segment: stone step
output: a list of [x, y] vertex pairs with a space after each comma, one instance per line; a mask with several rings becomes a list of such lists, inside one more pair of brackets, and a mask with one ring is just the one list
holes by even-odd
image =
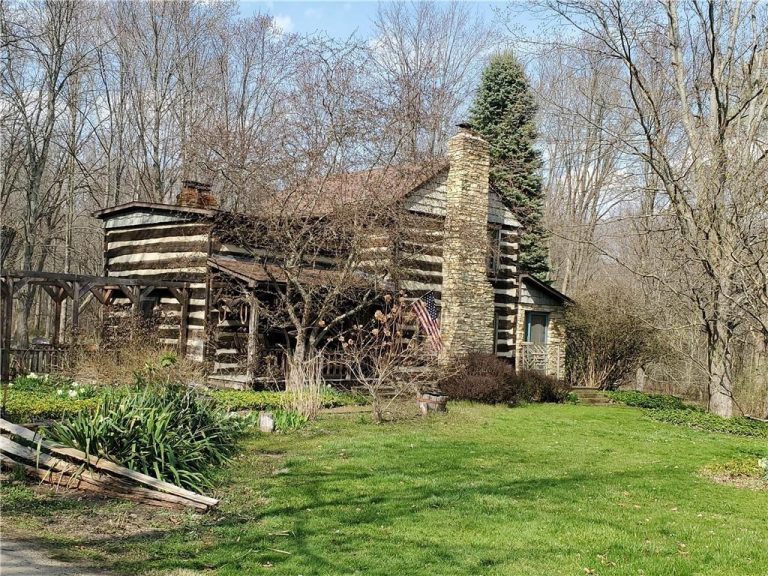
[[602, 390], [594, 388], [572, 388], [571, 392], [575, 394], [578, 398], [580, 403], [584, 405], [591, 405], [602, 406], [609, 405], [613, 403], [610, 398], [608, 398]]

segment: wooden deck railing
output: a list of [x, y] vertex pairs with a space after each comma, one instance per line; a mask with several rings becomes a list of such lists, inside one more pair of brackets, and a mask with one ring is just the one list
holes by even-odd
[[561, 378], [565, 376], [564, 356], [561, 344], [537, 344], [526, 342], [521, 343], [521, 359], [520, 368], [524, 370], [536, 371]]
[[62, 347], [44, 346], [46, 347], [10, 348], [10, 370], [12, 378], [18, 376], [33, 373], [49, 374], [66, 369], [69, 365], [69, 347]]

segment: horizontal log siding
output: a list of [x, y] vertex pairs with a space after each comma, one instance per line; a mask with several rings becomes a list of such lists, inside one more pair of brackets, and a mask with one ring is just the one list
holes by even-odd
[[[265, 258], [274, 257], [276, 252], [258, 247], [245, 247], [230, 243], [224, 242], [217, 238], [214, 232], [211, 242], [211, 253], [213, 257], [222, 256], [239, 258], [244, 259]], [[327, 256], [317, 255], [313, 257], [313, 262], [318, 268], [326, 267], [330, 268], [336, 265], [336, 260]]]
[[414, 297], [421, 297], [431, 291], [439, 307], [442, 287], [442, 269], [443, 261], [442, 250], [443, 232], [442, 228], [443, 220], [420, 215], [420, 217], [412, 219], [399, 242], [398, 249], [400, 280], [400, 287]]
[[519, 239], [517, 230], [506, 227], [502, 227], [500, 234], [499, 251], [499, 259], [497, 276], [493, 281], [495, 297], [496, 319], [497, 328], [496, 339], [496, 355], [514, 362], [516, 343], [516, 314], [519, 291], [518, 283], [517, 262], [519, 247]]
[[[400, 243], [399, 252], [402, 279], [400, 285], [413, 298], [418, 298], [432, 291], [437, 305], [441, 306], [442, 276], [442, 229], [435, 229], [436, 220], [424, 217], [423, 226], [415, 224]], [[496, 348], [498, 356], [514, 361], [516, 341], [516, 313], [518, 297], [517, 255], [519, 248], [518, 234], [516, 228], [505, 224], [501, 229], [499, 247], [499, 263], [496, 277], [490, 279], [494, 289], [498, 331]]]
[[[233, 286], [240, 283], [227, 277], [214, 274], [211, 283], [211, 301], [207, 321], [209, 328], [209, 343], [210, 347], [208, 360], [212, 367], [212, 375], [238, 375], [245, 376], [247, 372], [248, 319], [241, 317], [240, 307], [244, 305], [241, 294], [233, 290]], [[213, 299], [219, 296], [230, 308], [224, 319], [219, 312], [219, 303]]]
[[[186, 354], [188, 358], [200, 362], [204, 361], [206, 292], [208, 241], [211, 224], [183, 221], [172, 223], [153, 223], [147, 219], [143, 224], [135, 220], [130, 228], [107, 228], [105, 240], [105, 274], [110, 276], [190, 282], [190, 295]], [[158, 327], [158, 336], [161, 343], [170, 347], [178, 347], [181, 305], [168, 291], [160, 291], [158, 295], [162, 320]], [[119, 296], [114, 303], [130, 305], [130, 300]]]

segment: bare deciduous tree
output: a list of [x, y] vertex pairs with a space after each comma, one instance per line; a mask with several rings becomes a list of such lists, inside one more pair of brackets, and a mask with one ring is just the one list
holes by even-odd
[[549, 46], [537, 53], [532, 68], [535, 72], [534, 87], [540, 104], [538, 125], [544, 153], [544, 181], [546, 204], [546, 224], [555, 240], [551, 242], [550, 251], [554, 279], [563, 291], [576, 293], [591, 285], [598, 271], [599, 251], [593, 244], [600, 242], [600, 226], [611, 218], [629, 195], [631, 178], [627, 171], [632, 169], [621, 144], [628, 132], [628, 118], [622, 111], [626, 103], [617, 78], [619, 64], [595, 50], [587, 39], [573, 47]]
[[354, 380], [360, 383], [371, 398], [374, 421], [381, 422], [394, 403], [407, 399], [415, 398], [421, 387], [435, 382], [438, 369], [436, 352], [425, 342], [411, 332], [417, 321], [409, 303], [398, 296], [386, 294], [371, 319], [362, 324], [357, 324], [337, 338], [342, 344], [342, 361], [348, 368]]
[[477, 83], [483, 61], [496, 45], [498, 38], [494, 30], [479, 17], [472, 7], [458, 2], [443, 4], [428, 2], [394, 2], [381, 4], [375, 21], [376, 33], [372, 46], [377, 72], [384, 87], [383, 92], [391, 102], [389, 118], [398, 130], [394, 136], [404, 157], [410, 159], [425, 155], [433, 156], [441, 153], [452, 126], [458, 122], [457, 115], [464, 112]]
[[766, 222], [766, 129], [768, 102], [768, 48], [768, 7], [761, 3], [723, 2], [700, 0], [684, 3], [668, 0], [655, 4], [639, 2], [544, 0], [541, 4], [570, 27], [593, 39], [602, 55], [621, 63], [621, 77], [629, 104], [627, 111], [633, 128], [621, 144], [647, 168], [648, 186], [655, 186], [652, 202], [643, 205], [652, 212], [641, 215], [642, 233], [658, 252], [651, 267], [648, 262], [623, 263], [696, 313], [707, 341], [706, 356], [710, 410], [729, 417], [733, 409], [734, 337], [747, 322], [762, 329], [765, 286]]
[[[20, 145], [10, 145], [10, 155], [3, 155], [3, 175], [9, 178], [3, 184], [3, 212], [15, 205], [20, 213], [21, 266], [28, 270], [42, 270], [49, 256], [64, 208], [67, 204], [64, 179], [69, 161], [66, 136], [62, 139], [59, 135], [77, 131], [77, 121], [74, 114], [70, 124], [66, 119], [67, 108], [72, 113], [70, 92], [76, 76], [88, 66], [89, 60], [80, 40], [87, 18], [78, 10], [76, 2], [35, 2], [27, 4], [4, 4], [0, 13], [0, 27], [2, 54], [2, 73], [1, 82], [4, 123], [20, 141]], [[28, 286], [20, 295], [21, 302], [18, 337], [23, 342], [28, 341], [28, 320], [33, 307], [37, 290]]]

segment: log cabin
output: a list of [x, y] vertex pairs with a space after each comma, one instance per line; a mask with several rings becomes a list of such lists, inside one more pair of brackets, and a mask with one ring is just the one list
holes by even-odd
[[[396, 239], [371, 228], [370, 256], [360, 259], [361, 277], [376, 277], [379, 286], [400, 291], [412, 300], [429, 295], [437, 307], [444, 356], [448, 358], [472, 352], [495, 354], [522, 369], [539, 370], [562, 378], [565, 368], [563, 312], [570, 299], [546, 283], [517, 269], [520, 225], [507, 201], [489, 186], [489, 146], [476, 132], [463, 127], [449, 142], [447, 158], [423, 165], [392, 166], [330, 178], [302, 196], [286, 196], [281, 202], [299, 206], [311, 197], [311, 207], [296, 217], [311, 218], [330, 204], [360, 201], [386, 203], [412, 218]], [[269, 293], [269, 286], [280, 282], [279, 267], [269, 263], [270, 245], [257, 246], [232, 234], [232, 223], [244, 216], [220, 210], [209, 185], [185, 180], [175, 204], [131, 202], [104, 209], [94, 213], [104, 224], [104, 276], [185, 281], [190, 287], [186, 341], [186, 357], [205, 364], [210, 378], [240, 385], [249, 385], [259, 376], [252, 371], [256, 354], [262, 367], [280, 366], [280, 347], [291, 340], [281, 340], [280, 330], [259, 319], [254, 301]], [[162, 308], [161, 341], [171, 347], [179, 344], [179, 302], [159, 289], [141, 303], [141, 310], [148, 314]], [[323, 284], [334, 271], [333, 258], [318, 257], [306, 266], [313, 270], [305, 276], [308, 282]], [[398, 254], [398, 273], [394, 273], [394, 254]]]

